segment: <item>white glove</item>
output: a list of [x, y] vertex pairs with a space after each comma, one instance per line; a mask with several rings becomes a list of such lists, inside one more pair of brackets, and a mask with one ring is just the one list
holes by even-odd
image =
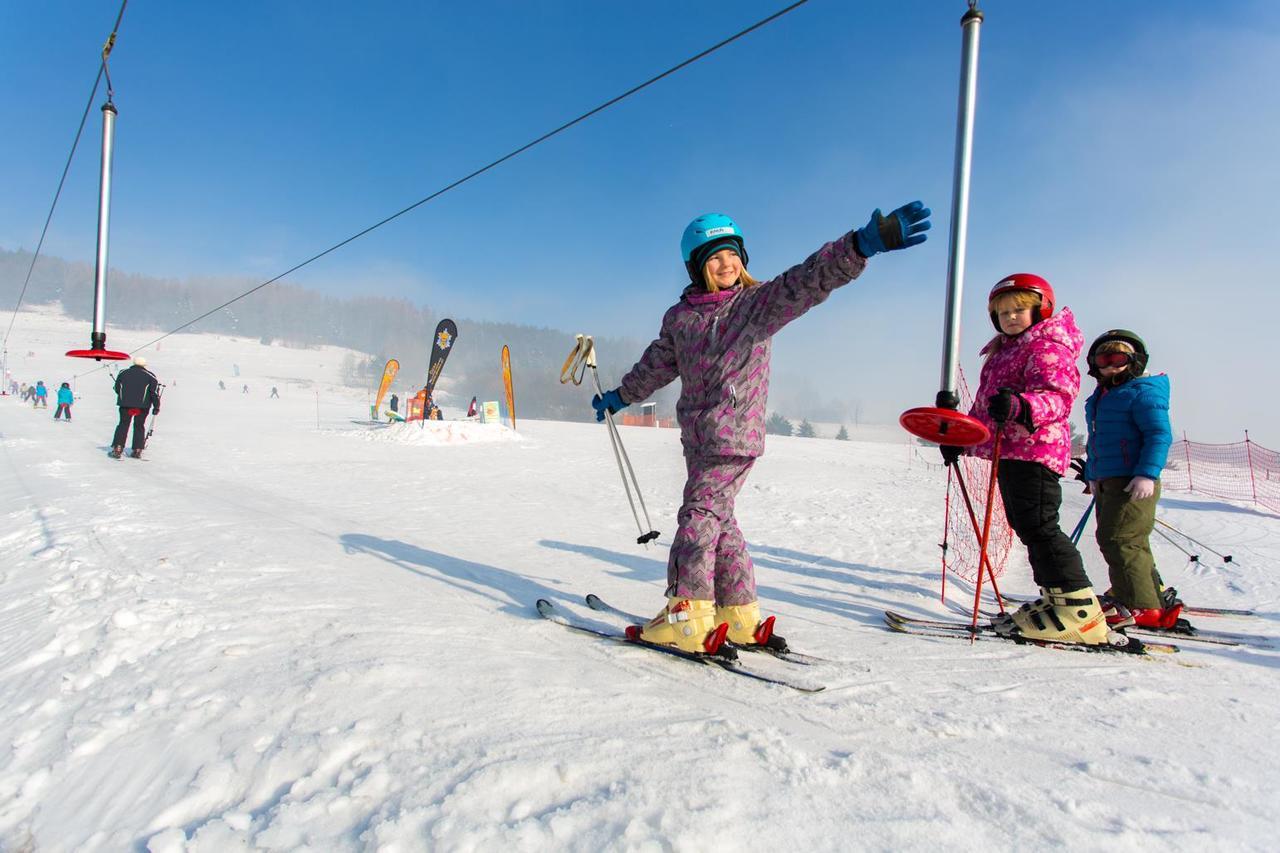
[[1131, 501], [1145, 500], [1153, 496], [1155, 491], [1155, 482], [1153, 479], [1141, 476], [1134, 476], [1125, 488], [1125, 491], [1129, 493]]

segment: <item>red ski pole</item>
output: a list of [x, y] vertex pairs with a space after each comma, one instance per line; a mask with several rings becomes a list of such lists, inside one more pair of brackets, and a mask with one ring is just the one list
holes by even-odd
[[971, 628], [976, 632], [982, 583], [982, 574], [981, 567], [985, 565], [991, 582], [993, 593], [1000, 611], [1005, 612], [988, 553], [990, 528], [997, 485], [997, 477], [1002, 430], [997, 429], [993, 441], [991, 467], [983, 527], [981, 534], [980, 545], [981, 562], [976, 586]]

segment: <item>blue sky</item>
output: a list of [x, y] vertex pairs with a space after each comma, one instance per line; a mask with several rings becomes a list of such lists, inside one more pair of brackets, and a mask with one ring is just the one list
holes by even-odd
[[[866, 218], [871, 209], [923, 198], [935, 211], [935, 237], [921, 249], [875, 260], [862, 278], [777, 336], [774, 396], [803, 391], [861, 404], [864, 419], [890, 423], [904, 407], [929, 404], [938, 386], [962, 2], [862, 3], [813, 0], [799, 10], [290, 277], [326, 293], [400, 295], [454, 316], [516, 321], [593, 333], [650, 338], [683, 283], [677, 241], [689, 218], [712, 209], [731, 213], [746, 231], [754, 274], [767, 279]], [[690, 3], [134, 3], [129, 4], [111, 63], [119, 117], [111, 258], [114, 267], [159, 276], [238, 276], [263, 281], [772, 12], [782, 2]], [[976, 376], [976, 350], [988, 336], [984, 292], [1008, 271], [1034, 271], [1050, 279], [1089, 337], [1116, 325], [1136, 328], [1152, 344], [1152, 368], [1173, 376], [1175, 426], [1205, 441], [1232, 441], [1247, 427], [1256, 440], [1280, 447], [1280, 404], [1259, 389], [1273, 385], [1278, 265], [1267, 213], [1280, 185], [1276, 151], [1280, 128], [1280, 8], [1269, 2], [1081, 2], [1058, 4], [985, 1], [962, 365]], [[0, 68], [8, 129], [1, 137], [0, 246], [34, 248], [118, 2], [2, 2], [0, 14]], [[93, 261], [99, 116], [96, 104], [44, 251]]]

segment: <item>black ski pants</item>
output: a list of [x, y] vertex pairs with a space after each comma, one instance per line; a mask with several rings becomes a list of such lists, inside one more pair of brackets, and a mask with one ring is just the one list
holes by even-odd
[[[123, 447], [126, 439], [131, 421], [133, 426], [133, 438], [131, 448], [135, 450], [142, 450], [145, 445], [145, 421], [148, 413], [148, 409], [136, 409], [125, 407], [120, 407], [120, 419], [114, 435], [112, 447]], [[137, 412], [136, 416], [130, 412]]]
[[1068, 591], [1090, 586], [1080, 553], [1069, 537], [1060, 527], [1059, 516], [1062, 494], [1059, 475], [1040, 463], [1020, 460], [999, 460], [998, 483], [1007, 519], [1014, 532], [1027, 548], [1035, 582], [1042, 588], [1057, 588]]
[[70, 404], [64, 403], [59, 403], [55, 413], [54, 419], [56, 420], [60, 419], [65, 414], [67, 420], [71, 420], [71, 408]]

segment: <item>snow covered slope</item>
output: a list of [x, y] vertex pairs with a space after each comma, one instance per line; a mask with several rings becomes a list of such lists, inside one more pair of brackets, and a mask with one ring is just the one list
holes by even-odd
[[[761, 598], [795, 648], [834, 660], [804, 672], [829, 688], [808, 696], [579, 635], [537, 618], [532, 603], [541, 596], [590, 616], [580, 598], [590, 591], [633, 611], [657, 610], [684, 470], [675, 431], [623, 428], [660, 541], [640, 548], [602, 426], [522, 421], [520, 429], [452, 423], [391, 427], [366, 425], [368, 397], [334, 384], [342, 350], [294, 350], [191, 334], [167, 339], [150, 364], [169, 388], [145, 462], [105, 457], [115, 416], [106, 372], [80, 377], [72, 425], [0, 396], [0, 850], [776, 850], [1067, 848], [1273, 849], [1280, 759], [1280, 652], [1185, 644], [1181, 656], [1147, 660], [898, 636], [880, 627], [883, 609], [939, 615], [937, 565], [945, 474], [910, 463], [905, 445], [774, 438], [739, 500], [739, 515], [757, 565]], [[1165, 499], [1161, 517], [1235, 558], [1194, 565], [1161, 539], [1155, 543], [1163, 574], [1193, 604], [1259, 608], [1263, 616], [1205, 626], [1280, 636], [1280, 518], [1180, 494]], [[87, 366], [63, 357], [88, 331], [49, 314], [20, 315], [16, 378], [56, 385]], [[1024, 562], [1007, 571], [1008, 592], [1030, 591]], [[156, 336], [112, 330], [110, 344], [123, 349]], [[1073, 523], [1085, 503], [1071, 491], [1064, 517]], [[1091, 576], [1106, 583], [1098, 554], [1087, 548]]]

